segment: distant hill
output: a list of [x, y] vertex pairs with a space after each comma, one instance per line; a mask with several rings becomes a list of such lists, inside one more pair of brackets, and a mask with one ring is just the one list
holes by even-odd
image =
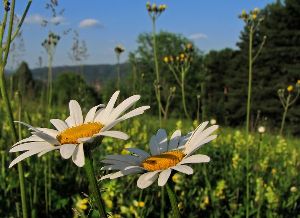
[[[73, 66], [65, 66], [53, 67], [53, 78], [55, 79], [58, 75], [62, 73], [71, 72], [78, 73], [83, 72], [84, 77], [88, 84], [93, 84], [97, 82], [101, 84], [105, 84], [108, 81], [117, 77], [116, 66], [117, 65], [105, 64], [100, 64], [99, 65], [95, 65]], [[34, 79], [42, 80], [46, 80], [47, 78], [48, 68], [46, 67], [42, 67], [44, 68], [40, 68], [32, 69], [32, 72]], [[128, 75], [130, 71], [129, 65], [128, 63], [124, 63], [120, 65], [121, 73], [121, 77], [127, 76]]]

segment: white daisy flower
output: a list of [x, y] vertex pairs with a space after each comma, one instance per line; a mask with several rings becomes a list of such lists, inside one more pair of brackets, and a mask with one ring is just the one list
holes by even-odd
[[120, 91], [116, 91], [112, 96], [106, 107], [103, 105], [96, 106], [90, 109], [83, 121], [83, 117], [81, 108], [78, 102], [74, 100], [69, 101], [70, 116], [65, 121], [58, 119], [51, 119], [50, 121], [56, 129], [38, 128], [33, 127], [25, 123], [19, 122], [27, 126], [32, 132], [31, 136], [16, 143], [10, 150], [10, 152], [16, 152], [25, 151], [25, 152], [12, 161], [9, 167], [11, 167], [17, 163], [28, 157], [36, 154], [40, 157], [50, 151], [60, 149], [61, 156], [65, 159], [72, 157], [73, 162], [79, 167], [83, 166], [85, 161], [84, 154], [84, 143], [91, 143], [95, 138], [99, 138], [101, 136], [107, 136], [125, 140], [128, 139], [128, 135], [119, 131], [111, 131], [110, 129], [120, 122], [127, 119], [144, 113], [144, 111], [151, 107], [147, 106], [142, 106], [131, 111], [122, 116], [119, 116], [140, 99], [140, 95], [135, 95], [128, 98], [114, 108], [115, 103]]
[[119, 170], [117, 172], [105, 175], [100, 179], [113, 179], [131, 174], [139, 173], [143, 173], [139, 178], [136, 185], [141, 189], [149, 187], [158, 177], [158, 186], [164, 186], [169, 179], [172, 169], [189, 175], [193, 173], [193, 169], [185, 164], [209, 162], [211, 160], [208, 156], [199, 154], [191, 155], [194, 153], [203, 145], [209, 142], [217, 137], [217, 135], [211, 135], [218, 127], [216, 124], [206, 129], [205, 128], [209, 122], [205, 122], [200, 125], [192, 132], [185, 136], [181, 136], [180, 130], [175, 131], [172, 135], [169, 141], [168, 140], [166, 131], [163, 129], [159, 129], [156, 135], [152, 136], [150, 143], [150, 154], [138, 148], [128, 148], [126, 149], [134, 154], [132, 155], [108, 155], [102, 162], [109, 165], [102, 167], [102, 170]]

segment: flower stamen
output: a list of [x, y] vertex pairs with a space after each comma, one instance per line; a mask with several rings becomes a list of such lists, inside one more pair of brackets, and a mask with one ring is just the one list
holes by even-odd
[[148, 158], [143, 161], [141, 165], [145, 170], [149, 171], [164, 170], [177, 165], [184, 157], [186, 155], [182, 152], [177, 150], [178, 151], [171, 151], [165, 152], [159, 155], [155, 155]]
[[104, 126], [100, 123], [96, 122], [92, 122], [88, 123], [82, 124], [81, 125], [73, 127], [71, 127], [61, 132], [57, 137], [57, 139], [60, 143], [61, 144], [76, 144], [80, 143], [78, 141], [79, 138], [91, 137], [95, 134], [99, 133], [99, 132], [103, 127]]

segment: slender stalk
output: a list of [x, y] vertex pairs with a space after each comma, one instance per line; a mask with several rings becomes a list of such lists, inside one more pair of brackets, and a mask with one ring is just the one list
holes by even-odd
[[160, 218], [164, 218], [165, 216], [164, 217], [165, 203], [165, 189], [163, 185], [161, 188], [161, 203], [160, 214]]
[[[48, 55], [48, 94], [47, 92], [48, 100], [48, 110], [46, 111], [49, 111], [51, 107], [52, 101], [52, 79], [53, 81], [52, 76], [53, 78], [52, 71], [52, 64], [53, 60], [52, 53], [51, 51]], [[50, 118], [50, 111], [48, 115]]]
[[157, 83], [155, 87], [156, 89], [156, 94], [158, 105], [158, 110], [160, 126], [160, 128], [162, 124], [161, 115], [161, 102], [160, 85], [160, 80], [159, 69], [158, 62], [157, 51], [156, 34], [156, 18], [154, 17], [152, 17], [152, 26], [153, 32], [152, 30], [153, 36], [153, 53], [155, 66], [156, 78], [156, 83]]
[[185, 115], [189, 120], [190, 118], [190, 117], [187, 111], [185, 97], [185, 72], [187, 72], [183, 70], [181, 73], [181, 84], [182, 100], [183, 106]]
[[[23, 202], [26, 202], [26, 198], [25, 183], [24, 174], [22, 165], [18, 165], [19, 176], [21, 191], [21, 198], [22, 206], [23, 218], [28, 217], [27, 207], [27, 203], [23, 204]], [[20, 93], [18, 93], [19, 106], [18, 109], [18, 119], [21, 120], [22, 110], [22, 98]], [[21, 133], [21, 126], [19, 123], [18, 128], [18, 132], [19, 140], [23, 139], [22, 138]], [[19, 153], [16, 154], [19, 155]], [[25, 212], [25, 217], [24, 215]]]
[[175, 218], [179, 218], [181, 217], [180, 214], [177, 201], [176, 199], [176, 195], [175, 194], [170, 187], [168, 183], [167, 182], [166, 187], [168, 194], [169, 198], [172, 208], [172, 214], [173, 212], [172, 217]]
[[[12, 32], [14, 20], [15, 0], [11, 0], [11, 4], [9, 22], [9, 26], [7, 34], [6, 43], [5, 48], [3, 45], [3, 41], [7, 19], [7, 13], [9, 12], [5, 11], [2, 23], [0, 30], [0, 57], [1, 55], [0, 62], [0, 85], [1, 95], [4, 102], [6, 112], [7, 112], [9, 123], [11, 130], [13, 141], [16, 142], [18, 138], [18, 134], [15, 126], [13, 120], [14, 122], [13, 114], [10, 102], [8, 96], [4, 73], [10, 48], [11, 41], [15, 38], [12, 38]], [[28, 216], [27, 209], [26, 194], [24, 182], [24, 175], [22, 163], [20, 162], [18, 165], [18, 171], [20, 186], [21, 197], [22, 209], [22, 214], [23, 218], [27, 218]], [[27, 6], [22, 17], [26, 18], [25, 17], [30, 7], [31, 1], [26, 4]], [[16, 32], [18, 32], [22, 24], [21, 21], [17, 28]]]
[[117, 56], [117, 90], [120, 90], [120, 55], [119, 54], [115, 55]]
[[203, 122], [206, 118], [206, 108], [205, 104], [206, 106], [205, 101], [205, 84], [203, 81], [201, 84], [201, 100], [200, 98], [201, 102], [201, 118]]
[[[252, 65], [253, 63], [252, 58], [252, 54], [253, 34], [253, 26], [250, 27], [249, 38], [249, 62], [248, 81], [248, 91], [247, 106], [246, 125], [246, 134], [247, 142], [249, 141], [249, 137], [250, 119], [251, 99], [252, 79]], [[250, 195], [249, 172], [249, 143], [247, 143], [246, 152], [246, 174], [247, 172], [246, 179], [246, 218], [250, 217], [249, 216], [249, 203], [250, 205], [249, 199]]]
[[47, 184], [48, 179], [47, 174], [48, 169], [47, 164], [47, 158], [46, 160], [44, 170], [44, 190], [45, 194], [44, 192], [45, 204], [45, 210], [47, 217], [48, 215], [48, 211], [49, 213], [48, 208], [48, 184], [47, 186], [48, 182]]
[[282, 119], [280, 131], [280, 135], [284, 134], [283, 133], [284, 126], [285, 122], [288, 109], [290, 101], [291, 94], [289, 94], [287, 98], [287, 101], [284, 108], [284, 111]]
[[100, 214], [100, 217], [102, 217], [106, 218], [107, 216], [102, 198], [101, 199], [101, 194], [99, 189], [95, 175], [94, 170], [93, 164], [91, 156], [91, 151], [88, 150], [86, 153], [85, 159], [85, 163], [84, 167], [86, 174], [88, 178], [90, 190], [91, 190], [97, 207]]

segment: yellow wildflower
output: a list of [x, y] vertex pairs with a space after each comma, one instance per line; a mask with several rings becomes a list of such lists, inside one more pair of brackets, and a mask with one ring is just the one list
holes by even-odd
[[165, 56], [163, 59], [164, 62], [167, 63], [169, 62], [169, 57]]
[[88, 207], [87, 203], [88, 205], [88, 198], [83, 198], [85, 199], [78, 199], [77, 203], [76, 204], [76, 208], [81, 211], [83, 211], [87, 209]]
[[292, 92], [293, 90], [293, 86], [291, 85], [290, 84], [287, 88], [288, 93], [289, 92]]

